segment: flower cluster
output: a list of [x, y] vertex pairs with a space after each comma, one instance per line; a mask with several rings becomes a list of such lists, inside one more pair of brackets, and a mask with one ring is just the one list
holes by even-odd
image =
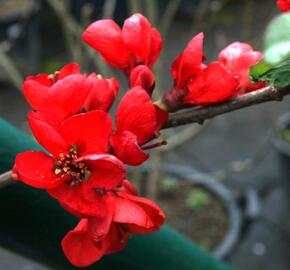
[[17, 155], [13, 171], [14, 179], [36, 188], [45, 189], [66, 210], [80, 219], [79, 224], [65, 236], [62, 242], [63, 251], [71, 263], [80, 267], [87, 266], [99, 260], [103, 255], [115, 252], [123, 248], [126, 244], [130, 235], [134, 233], [148, 233], [159, 229], [165, 221], [165, 215], [155, 203], [138, 195], [133, 185], [126, 178], [126, 165], [139, 166], [150, 157], [145, 151], [167, 143], [158, 139], [160, 130], [167, 121], [168, 113], [164, 108], [175, 109], [179, 107], [191, 105], [205, 105], [222, 101], [255, 89], [262, 86], [252, 84], [248, 78], [249, 68], [261, 59], [262, 54], [254, 51], [248, 44], [236, 42], [230, 45], [219, 54], [219, 61], [207, 65], [203, 64], [204, 57], [202, 52], [203, 34], [195, 36], [181, 55], [174, 61], [171, 70], [174, 80], [174, 87], [166, 93], [162, 101], [153, 103], [151, 95], [155, 85], [155, 77], [151, 70], [160, 52], [162, 45], [160, 34], [142, 14], [134, 14], [125, 21], [122, 30], [113, 20], [99, 20], [90, 25], [84, 32], [83, 37], [84, 41], [97, 50], [108, 64], [120, 70], [126, 75], [130, 88], [121, 99], [117, 107], [114, 125], [109, 111], [118, 94], [119, 84], [115, 78], [104, 78], [96, 73], [82, 74], [77, 63], [69, 64], [53, 74], [42, 74], [27, 77], [23, 84], [23, 94], [33, 110], [27, 116], [33, 135], [45, 151], [28, 151]]

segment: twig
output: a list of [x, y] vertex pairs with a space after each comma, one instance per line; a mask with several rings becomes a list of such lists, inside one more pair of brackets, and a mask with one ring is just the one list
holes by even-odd
[[148, 177], [146, 185], [146, 196], [155, 201], [158, 195], [160, 181], [162, 180], [162, 163], [163, 157], [161, 152], [155, 152], [152, 156], [151, 154], [152, 169], [149, 174]]
[[13, 181], [11, 179], [11, 171], [8, 171], [2, 174], [0, 174], [0, 188], [2, 188], [8, 185], [9, 184], [13, 183]]
[[272, 101], [282, 101], [283, 97], [290, 94], [290, 85], [284, 88], [278, 89], [270, 85], [256, 91], [236, 97], [231, 100], [219, 104], [201, 107], [198, 107], [171, 114], [166, 124], [163, 128], [169, 128], [183, 125], [193, 123], [199, 123], [201, 124], [207, 119], [236, 110], [247, 107], [257, 104]]
[[116, 0], [106, 0], [103, 7], [103, 13], [102, 17], [106, 19], [112, 19], [113, 17], [116, 5]]
[[141, 12], [141, 5], [140, 0], [127, 0], [129, 12], [131, 13], [130, 15], [134, 13]]
[[180, 4], [181, 0], [171, 0], [167, 5], [164, 13], [160, 21], [160, 24], [159, 29], [163, 36], [165, 39], [169, 31], [171, 25], [173, 21], [176, 14], [178, 8]]
[[167, 144], [167, 145], [168, 146], [159, 148], [159, 151], [163, 152], [167, 152], [172, 150], [192, 139], [197, 137], [202, 131], [204, 131], [210, 121], [209, 121], [202, 125], [198, 125], [186, 127], [186, 128], [172, 135], [167, 139], [166, 138]]
[[[74, 36], [75, 36], [75, 40], [82, 41], [81, 37], [82, 35], [83, 29], [81, 26], [74, 18], [66, 9], [63, 1], [51, 0], [47, 0], [47, 2], [55, 12], [59, 18], [61, 22], [63, 27], [66, 27], [70, 34]], [[97, 69], [100, 70], [103, 75], [108, 74], [108, 69], [106, 65], [101, 61], [97, 57], [95, 52], [88, 46], [83, 42], [81, 42], [82, 46], [83, 46], [84, 52], [91, 61], [95, 64]]]
[[23, 76], [7, 53], [9, 50], [11, 46], [12, 45], [8, 42], [5, 42], [5, 41], [0, 44], [0, 65], [1, 67], [5, 72], [7, 76], [17, 89], [21, 92], [22, 92], [22, 88]]

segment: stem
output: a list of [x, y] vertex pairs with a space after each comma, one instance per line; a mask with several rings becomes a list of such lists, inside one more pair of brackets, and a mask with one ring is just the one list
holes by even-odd
[[13, 183], [13, 181], [11, 179], [11, 171], [12, 170], [8, 171], [2, 174], [0, 174], [0, 188], [2, 188], [9, 184]]
[[261, 89], [236, 97], [228, 101], [218, 104], [201, 107], [197, 107], [179, 112], [171, 114], [168, 120], [163, 129], [184, 125], [192, 123], [198, 123], [202, 124], [206, 120], [222, 114], [226, 113], [243, 108], [262, 103], [272, 101], [282, 101], [283, 97], [290, 94], [290, 84], [286, 87], [279, 89], [275, 88], [275, 87], [271, 85]]

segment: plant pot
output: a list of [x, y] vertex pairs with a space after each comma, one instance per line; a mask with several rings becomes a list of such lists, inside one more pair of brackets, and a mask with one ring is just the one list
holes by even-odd
[[[168, 223], [174, 228], [184, 234], [198, 244], [209, 250], [215, 256], [219, 258], [224, 258], [228, 256], [236, 245], [241, 233], [243, 222], [242, 213], [234, 196], [233, 193], [215, 179], [208, 175], [200, 172], [192, 168], [170, 164], [166, 164], [163, 169], [164, 176], [163, 180], [160, 184], [160, 191], [158, 189], [157, 202], [166, 214]], [[193, 186], [198, 188], [199, 192], [201, 188], [214, 199], [208, 206], [195, 209], [190, 209], [186, 204], [188, 193]], [[199, 233], [203, 226], [205, 227], [204, 234], [208, 233], [213, 235], [218, 234], [215, 241], [206, 245]], [[214, 228], [213, 224], [216, 219], [219, 223], [223, 234], [219, 231], [212, 232], [210, 228]], [[215, 211], [221, 211], [227, 222], [224, 222], [215, 212], [215, 217], [211, 217], [209, 212], [213, 213]], [[143, 179], [145, 180], [150, 170], [150, 166], [145, 168]], [[197, 218], [196, 223], [200, 223], [195, 226], [194, 221], [195, 216]], [[210, 209], [210, 207], [215, 207], [215, 210]], [[217, 201], [219, 206], [215, 206]], [[146, 188], [143, 187], [146, 194]], [[167, 185], [163, 183], [168, 182]]]

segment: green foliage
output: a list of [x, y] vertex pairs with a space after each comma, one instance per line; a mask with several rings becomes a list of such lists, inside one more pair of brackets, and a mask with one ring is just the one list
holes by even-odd
[[264, 61], [272, 65], [276, 65], [290, 58], [290, 13], [286, 13], [278, 16], [270, 23], [266, 30], [265, 39], [265, 44], [264, 57]]
[[251, 67], [250, 72], [250, 79], [255, 82], [256, 78], [259, 82], [258, 78], [273, 68], [273, 66], [267, 63], [263, 60], [262, 59], [259, 63]]
[[172, 176], [167, 176], [163, 178], [161, 182], [161, 189], [164, 191], [168, 191], [174, 189], [178, 186], [179, 182], [178, 179]]
[[207, 192], [202, 188], [193, 188], [189, 193], [187, 198], [186, 200], [186, 204], [189, 208], [194, 209], [202, 207], [207, 205], [210, 204], [211, 200], [210, 194]]
[[267, 66], [262, 66], [262, 63], [260, 68], [255, 67], [251, 70], [250, 77], [253, 82], [265, 81], [272, 84], [276, 87], [278, 88], [282, 88], [288, 85], [290, 85], [290, 60], [286, 61], [279, 65], [273, 68], [271, 68], [267, 70]]

